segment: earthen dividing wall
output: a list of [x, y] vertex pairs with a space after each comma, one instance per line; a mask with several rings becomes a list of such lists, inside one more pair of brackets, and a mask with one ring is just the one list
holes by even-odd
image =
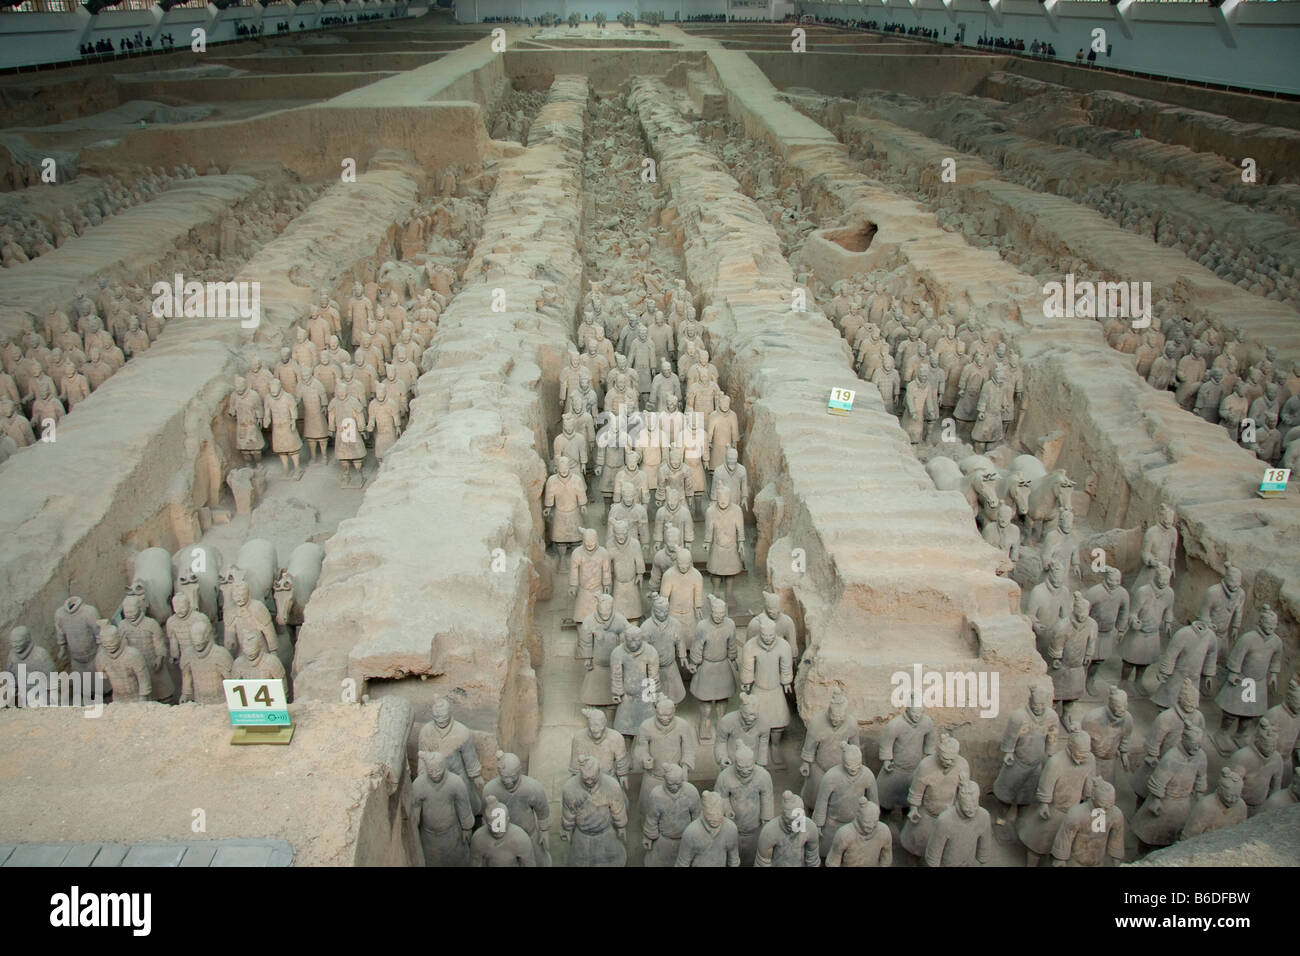
[[[878, 729], [899, 707], [890, 700], [893, 674], [920, 664], [931, 671], [999, 671], [999, 711], [1004, 714], [1026, 701], [1029, 685], [1044, 675], [1027, 623], [1018, 613], [1019, 587], [996, 574], [998, 555], [977, 534], [963, 496], [935, 490], [894, 416], [885, 411], [877, 389], [853, 375], [848, 347], [821, 312], [792, 312], [793, 272], [781, 254], [778, 237], [753, 201], [742, 194], [723, 164], [704, 148], [661, 82], [637, 78], [630, 96], [684, 228], [687, 275], [694, 292], [720, 313], [708, 329], [727, 392], [740, 396], [745, 460], [754, 490], [771, 483], [785, 502], [785, 519], [775, 531], [767, 571], [799, 614], [812, 654], [795, 684], [804, 719], [822, 710], [835, 686], [843, 685], [858, 721]], [[937, 727], [963, 727], [962, 739], [974, 771], [986, 789], [996, 773], [1001, 721], [982, 719], [970, 708], [931, 709]], [[826, 414], [831, 387], [856, 389], [852, 416], [841, 418]], [[801, 549], [807, 568], [801, 571], [793, 549]]]
[[[301, 696], [337, 700], [343, 680], [350, 677], [372, 693], [397, 693], [415, 702], [417, 723], [427, 720], [433, 693], [450, 695], [458, 717], [476, 732], [479, 752], [487, 762], [499, 745], [525, 754], [538, 725], [538, 692], [534, 668], [541, 661], [531, 613], [539, 591], [550, 584], [538, 576], [543, 554], [541, 496], [547, 470], [546, 426], [558, 416], [558, 376], [580, 303], [582, 262], [577, 250], [582, 214], [582, 151], [587, 91], [585, 76], [559, 76], [532, 127], [529, 147], [502, 160], [475, 251], [463, 274], [466, 283], [442, 315], [411, 404], [410, 425], [385, 459], [354, 518], [344, 521], [328, 544], [320, 582], [307, 606], [295, 659], [295, 686]], [[494, 291], [505, 294], [505, 312], [493, 311]]]

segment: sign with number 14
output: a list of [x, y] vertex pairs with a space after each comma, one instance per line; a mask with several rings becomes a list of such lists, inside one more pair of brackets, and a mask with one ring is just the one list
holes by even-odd
[[232, 725], [237, 727], [260, 726], [286, 726], [290, 721], [283, 679], [266, 679], [262, 680], [223, 680], [223, 687]]

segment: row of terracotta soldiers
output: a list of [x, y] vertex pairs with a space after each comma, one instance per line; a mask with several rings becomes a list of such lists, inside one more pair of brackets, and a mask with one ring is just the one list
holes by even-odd
[[[1131, 320], [1112, 319], [1102, 327], [1108, 342], [1117, 350], [1133, 355], [1137, 373], [1155, 389], [1173, 391], [1180, 405], [1212, 423], [1222, 424], [1236, 442], [1254, 452], [1259, 459], [1276, 465], [1300, 435], [1300, 361], [1287, 366], [1280, 362], [1276, 348], [1252, 348], [1238, 329], [1224, 327], [1219, 318], [1204, 319], [1196, 323], [1184, 318], [1156, 316], [1147, 330], [1134, 330]], [[1252, 364], [1248, 356], [1252, 351], [1261, 357]]]
[[[225, 607], [223, 634], [215, 632], [212, 621], [197, 607], [189, 593], [179, 592], [172, 597], [172, 614], [161, 623], [149, 614], [148, 599], [130, 588], [112, 618], [101, 618], [98, 610], [78, 596], [69, 597], [54, 614], [55, 648], [53, 655], [35, 641], [25, 625], [10, 631], [10, 652], [5, 668], [20, 688], [19, 667], [26, 674], [102, 674], [114, 703], [138, 701], [217, 703], [224, 702], [224, 679], [286, 679], [292, 656], [291, 641], [277, 630], [266, 605], [250, 598], [246, 584], [235, 583]], [[29, 707], [72, 703], [59, 699], [60, 683], [51, 677], [36, 699], [25, 701]]]
[[[108, 176], [101, 187], [88, 198], [56, 210], [51, 224], [32, 214], [12, 214], [0, 222], [0, 266], [12, 267], [53, 251], [73, 238], [79, 237], [122, 210], [153, 199], [173, 183], [196, 176], [196, 170], [187, 166], [177, 166], [169, 173], [160, 166], [157, 172], [147, 169], [133, 179], [134, 185], [129, 189], [113, 176]], [[27, 185], [45, 185], [38, 167], [27, 164], [27, 179], [36, 178]], [[52, 171], [58, 183], [62, 181], [57, 167]]]
[[[345, 483], [359, 484], [366, 454], [366, 436], [373, 436], [376, 457], [380, 462], [399, 437], [409, 415], [409, 402], [420, 373], [417, 362], [430, 342], [446, 298], [430, 288], [418, 296], [413, 319], [391, 290], [382, 320], [366, 319], [366, 330], [359, 333], [360, 345], [352, 355], [340, 346], [341, 315], [337, 304], [323, 290], [305, 325], [295, 329], [295, 345], [281, 349], [279, 365], [268, 372], [255, 357], [246, 373], [236, 379], [228, 410], [236, 422], [236, 446], [250, 462], [258, 461], [266, 444], [263, 428], [270, 427], [272, 452], [280, 456], [286, 473], [298, 477], [300, 452], [304, 438], [309, 444], [309, 463], [325, 460], [327, 442], [333, 441], [335, 458], [343, 468]], [[370, 294], [357, 282], [351, 302], [360, 314], [356, 301], [364, 302], [373, 313], [380, 290], [376, 283]]]

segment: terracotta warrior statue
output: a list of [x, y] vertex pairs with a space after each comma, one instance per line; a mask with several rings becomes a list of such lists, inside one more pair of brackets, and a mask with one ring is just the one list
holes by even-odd
[[739, 837], [736, 824], [726, 816], [724, 800], [714, 791], [704, 791], [701, 795], [701, 815], [689, 824], [683, 833], [676, 863], [677, 867], [736, 867], [740, 866]]
[[1080, 723], [1080, 728], [1089, 735], [1098, 777], [1114, 784], [1116, 762], [1127, 773], [1130, 769], [1130, 745], [1134, 727], [1134, 717], [1128, 709], [1128, 696], [1120, 687], [1111, 687], [1107, 702], [1087, 712]]
[[757, 702], [753, 696], [742, 692], [739, 696], [739, 706], [737, 710], [726, 714], [718, 721], [717, 735], [714, 746], [714, 758], [720, 769], [734, 762], [737, 750], [742, 743], [754, 752], [757, 763], [766, 767], [769, 761], [770, 732], [761, 721]]
[[437, 751], [420, 750], [418, 761], [419, 771], [412, 785], [412, 821], [420, 837], [426, 867], [459, 867], [469, 865], [469, 844], [474, 818], [466, 785], [462, 778], [449, 770], [444, 755]]
[[611, 697], [617, 708], [613, 724], [616, 730], [628, 737], [636, 735], [646, 721], [652, 720], [655, 704], [660, 695], [659, 653], [655, 648], [642, 640], [640, 629], [634, 625], [627, 625], [622, 636], [622, 643], [615, 647], [610, 655]]
[[1017, 830], [1018, 835], [1027, 850], [1027, 866], [1037, 866], [1041, 857], [1050, 853], [1060, 827], [1067, 813], [1091, 793], [1091, 782], [1096, 770], [1095, 761], [1091, 752], [1091, 738], [1085, 731], [1077, 730], [1069, 734], [1065, 747], [1053, 754], [1047, 759], [1039, 776], [1036, 790], [1037, 812], [1020, 815]]
[[907, 800], [909, 807], [906, 820], [900, 835], [900, 845], [909, 853], [923, 860], [926, 855], [926, 848], [940, 815], [953, 804], [961, 780], [969, 779], [969, 763], [961, 754], [958, 740], [944, 732], [940, 737], [934, 753], [923, 758], [914, 773]]
[[587, 494], [581, 475], [573, 472], [571, 458], [562, 455], [557, 460], [557, 473], [548, 477], [543, 490], [543, 517], [548, 519], [549, 540], [558, 548], [561, 569], [570, 546], [582, 540], [581, 524], [586, 518]]
[[151, 700], [166, 703], [175, 703], [176, 689], [170, 667], [170, 657], [161, 626], [146, 614], [148, 604], [142, 595], [128, 594], [121, 604], [121, 622], [117, 625], [119, 634], [128, 644], [140, 652], [150, 670]]
[[596, 759], [590, 755], [579, 759], [578, 773], [564, 784], [561, 799], [561, 840], [570, 844], [567, 865], [573, 867], [622, 867], [626, 865], [627, 853], [625, 842], [628, 819], [626, 795], [616, 779], [601, 771]]
[[1162, 708], [1173, 705], [1177, 693], [1186, 678], [1202, 682], [1205, 694], [1211, 693], [1216, 669], [1217, 639], [1211, 624], [1204, 619], [1197, 619], [1175, 632], [1161, 654], [1157, 666], [1158, 687], [1151, 700]]
[[954, 802], [938, 818], [926, 846], [925, 859], [926, 865], [931, 867], [970, 866], [986, 864], [992, 840], [992, 830], [989, 812], [979, 805], [980, 791], [977, 783], [965, 778], [959, 785]]
[[623, 519], [616, 519], [611, 524], [612, 536], [606, 547], [610, 555], [613, 596], [616, 608], [630, 622], [638, 622], [643, 615], [640, 585], [645, 573], [645, 564], [641, 544], [636, 537], [631, 535], [628, 522]]
[[150, 699], [152, 689], [148, 665], [139, 651], [126, 642], [116, 627], [107, 620], [99, 620], [98, 625], [99, 650], [95, 659], [94, 669], [105, 674], [115, 702], [142, 702]]
[[1061, 823], [1052, 846], [1052, 866], [1104, 866], [1108, 857], [1117, 866], [1124, 861], [1125, 820], [1122, 811], [1115, 805], [1116, 793], [1114, 785], [1103, 779], [1095, 779], [1092, 783], [1092, 794], [1069, 810]]
[[[811, 814], [815, 807], [824, 774], [842, 762], [844, 743], [861, 747], [861, 738], [857, 719], [849, 713], [847, 696], [838, 686], [832, 693], [826, 709], [812, 717], [808, 724], [800, 755], [800, 774], [805, 780], [801, 793], [806, 810]], [[834, 830], [822, 834], [827, 841], [834, 836]]]
[[1076, 590], [1073, 594], [1073, 610], [1070, 616], [1060, 620], [1040, 649], [1053, 683], [1053, 703], [1060, 713], [1066, 704], [1077, 700], [1084, 695], [1087, 669], [1096, 653], [1097, 624], [1089, 615], [1090, 605], [1082, 593]]
[[797, 667], [800, 659], [800, 645], [796, 629], [792, 618], [780, 610], [780, 594], [773, 592], [763, 591], [763, 610], [752, 618], [747, 627], [746, 634], [747, 640], [758, 636], [763, 620], [769, 620], [774, 623], [777, 636], [785, 640], [790, 648], [793, 666]]
[[1189, 817], [1193, 803], [1207, 790], [1207, 758], [1202, 745], [1205, 732], [1198, 726], [1185, 726], [1178, 743], [1163, 754], [1147, 782], [1148, 798], [1138, 810], [1132, 822], [1132, 830], [1142, 845], [1149, 847], [1167, 846], [1177, 841], [1184, 825]]
[[852, 821], [839, 828], [831, 840], [830, 848], [825, 857], [825, 865], [833, 867], [892, 867], [893, 847], [893, 836], [889, 826], [880, 822], [881, 808], [864, 795], [859, 799], [856, 813]]
[[229, 399], [228, 415], [236, 420], [236, 446], [247, 464], [255, 464], [260, 461], [265, 442], [262, 431], [263, 423], [263, 405], [261, 397], [254, 389], [249, 388], [246, 379], [242, 376], [236, 376], [234, 380], [234, 390]]
[[851, 822], [856, 814], [859, 799], [865, 795], [872, 803], [878, 803], [878, 793], [875, 776], [863, 763], [861, 748], [852, 743], [845, 742], [840, 745], [841, 760], [823, 775], [819, 785], [812, 819], [820, 831], [820, 850], [823, 856], [829, 852], [831, 841], [841, 827]]
[[1049, 704], [1051, 693], [1049, 686], [1041, 683], [1031, 686], [1028, 704], [1010, 714], [1001, 744], [1003, 763], [994, 785], [994, 794], [1005, 807], [1005, 812], [997, 822], [1014, 830], [1018, 808], [1036, 802], [1037, 782], [1048, 754], [1061, 730], [1060, 718]]
[[[225, 701], [223, 680], [232, 679], [234, 660], [229, 651], [213, 642], [212, 628], [206, 617], [195, 611], [187, 615], [190, 634], [180, 653], [180, 664], [182, 676], [181, 703], [191, 701], [201, 704], [217, 704]], [[185, 599], [183, 595], [178, 595], [177, 600]]]
[[675, 565], [664, 573], [660, 585], [659, 594], [668, 599], [670, 616], [676, 620], [680, 627], [683, 639], [689, 646], [693, 641], [698, 622], [703, 619], [703, 578], [699, 571], [693, 567], [689, 548], [684, 546], [677, 549], [675, 556]]
[[1176, 745], [1184, 728], [1189, 725], [1205, 729], [1205, 719], [1199, 708], [1199, 695], [1196, 683], [1185, 678], [1174, 705], [1160, 712], [1152, 723], [1146, 738], [1144, 762], [1133, 775], [1131, 783], [1139, 805], [1147, 797], [1147, 781], [1162, 756]]
[[1261, 718], [1255, 729], [1254, 739], [1239, 749], [1229, 757], [1227, 765], [1243, 778], [1242, 797], [1252, 816], [1261, 810], [1270, 795], [1281, 789], [1282, 773], [1282, 759], [1277, 749], [1278, 733], [1265, 718]]
[[1185, 839], [1244, 822], [1248, 816], [1248, 807], [1242, 796], [1244, 782], [1242, 776], [1230, 766], [1225, 766], [1221, 769], [1215, 791], [1202, 796], [1195, 802], [1177, 839]]
[[[21, 664], [28, 674], [38, 673], [47, 675], [57, 672], [52, 656], [32, 639], [29, 628], [19, 625], [11, 630], [9, 655], [5, 665], [5, 671], [12, 675], [15, 696], [23, 694], [30, 694], [28, 687], [18, 679], [18, 668]], [[60, 689], [56, 686], [48, 689], [43, 702], [56, 698]]]
[[687, 826], [700, 816], [701, 802], [698, 789], [686, 779], [686, 770], [679, 764], [672, 763], [665, 766], [663, 782], [655, 786], [649, 800], [649, 806], [643, 816], [643, 833], [644, 865], [648, 867], [675, 867], [682, 837]]
[[420, 751], [437, 751], [444, 755], [447, 770], [452, 774], [460, 777], [465, 784], [472, 814], [476, 815], [481, 812], [481, 792], [484, 785], [481, 766], [472, 734], [464, 724], [453, 719], [451, 705], [446, 697], [436, 696], [432, 706], [432, 719], [426, 722], [419, 732], [418, 745]]
[[722, 798], [726, 815], [736, 823], [742, 866], [752, 866], [757, 849], [759, 833], [765, 824], [775, 816], [773, 784], [769, 772], [756, 762], [754, 752], [742, 743], [737, 746], [734, 761], [720, 770], [715, 785], [718, 796]]
[[1221, 753], [1228, 753], [1250, 736], [1254, 722], [1267, 711], [1270, 692], [1276, 694], [1283, 653], [1282, 641], [1277, 631], [1278, 615], [1267, 604], [1259, 610], [1255, 630], [1244, 633], [1235, 641], [1226, 663], [1226, 680], [1215, 700], [1222, 712], [1220, 729], [1214, 740]]
[[615, 703], [610, 681], [610, 660], [615, 648], [623, 642], [624, 632], [628, 630], [628, 619], [615, 611], [614, 598], [602, 592], [595, 600], [595, 608], [577, 628], [577, 641], [572, 655], [580, 661], [586, 672], [577, 700], [593, 708], [612, 708]]
[[802, 799], [791, 791], [787, 790], [782, 794], [781, 813], [763, 825], [758, 838], [754, 867], [819, 867], [821, 862], [819, 854], [820, 834], [816, 825], [807, 818]]
[[[493, 802], [507, 809], [509, 822], [524, 831], [531, 849], [531, 863], [521, 864], [548, 868], [552, 864], [549, 848], [550, 809], [549, 800], [544, 787], [538, 780], [522, 772], [522, 764], [515, 754], [498, 751], [496, 755], [498, 776], [484, 785], [483, 794], [485, 824], [493, 821]], [[501, 836], [501, 830], [493, 830], [496, 835]]]
[[1089, 614], [1097, 624], [1096, 650], [1087, 669], [1086, 689], [1090, 695], [1095, 695], [1096, 676], [1103, 663], [1114, 653], [1117, 638], [1122, 638], [1130, 623], [1130, 595], [1123, 587], [1121, 573], [1118, 568], [1106, 567], [1103, 581], [1091, 587], [1085, 594], [1089, 604]]
[[630, 761], [625, 740], [622, 735], [609, 729], [605, 712], [592, 706], [582, 711], [587, 727], [576, 732], [572, 738], [569, 770], [571, 774], [578, 774], [581, 760], [587, 756], [595, 759], [601, 773], [614, 777], [626, 792]]
[[780, 750], [781, 739], [790, 719], [790, 711], [785, 695], [792, 693], [793, 671], [789, 644], [777, 635], [775, 623], [769, 619], [762, 619], [758, 635], [746, 641], [741, 657], [740, 681], [744, 691], [755, 696], [762, 722], [769, 728], [772, 767], [784, 768], [784, 759]]
[[[690, 687], [691, 693], [700, 703], [700, 740], [713, 739], [713, 717], [715, 704], [719, 705], [719, 711], [725, 711], [726, 703], [736, 692], [735, 670], [738, 652], [735, 623], [727, 614], [726, 602], [715, 595], [709, 595], [710, 616], [698, 624], [694, 641], [690, 647], [690, 654], [684, 665], [693, 676]], [[663, 601], [663, 615], [667, 619], [667, 601], [660, 598], [656, 600], [655, 619], [660, 617], [659, 603]], [[759, 763], [766, 763], [766, 737]]]
[[584, 527], [581, 531], [583, 547], [575, 549], [570, 561], [568, 594], [574, 601], [572, 618], [576, 623], [585, 620], [595, 607], [597, 594], [611, 593], [612, 579], [612, 564], [607, 550], [599, 545], [596, 529]]
[[477, 867], [532, 867], [537, 865], [532, 841], [526, 831], [514, 823], [508, 807], [494, 797], [486, 797], [484, 807], [484, 823], [472, 836], [469, 843], [470, 865]]
[[730, 600], [735, 577], [745, 571], [745, 534], [743, 514], [740, 508], [732, 504], [731, 491], [725, 484], [719, 491], [718, 499], [707, 509], [705, 525], [704, 551], [708, 558], [707, 568], [715, 583], [715, 590], [722, 590], [721, 585], [724, 579], [726, 600]]
[[633, 748], [633, 764], [643, 771], [639, 802], [639, 808], [643, 814], [648, 807], [650, 794], [658, 783], [662, 781], [667, 765], [675, 763], [683, 766], [689, 772], [695, 768], [697, 743], [694, 730], [687, 721], [676, 715], [676, 707], [670, 699], [662, 696], [654, 706], [655, 714], [641, 723]]
[[298, 403], [293, 394], [284, 390], [280, 378], [271, 379], [264, 410], [272, 428], [272, 450], [280, 456], [284, 475], [289, 475], [289, 464], [292, 460], [294, 481], [301, 477], [299, 458], [302, 442], [297, 429]]
[[54, 613], [54, 624], [56, 647], [55, 657], [60, 665], [66, 664], [69, 670], [79, 673], [93, 673], [95, 669], [95, 658], [98, 652], [97, 634], [99, 617], [97, 609], [86, 603], [80, 596], [70, 596]]
[[923, 712], [919, 703], [914, 701], [889, 721], [881, 735], [878, 747], [878, 757], [881, 762], [881, 771], [878, 778], [879, 809], [884, 812], [908, 807], [908, 795], [914, 774], [922, 759], [934, 753], [937, 741], [932, 719]]
[[1172, 628], [1174, 595], [1169, 568], [1162, 565], [1157, 568], [1152, 582], [1137, 589], [1133, 601], [1129, 628], [1119, 646], [1122, 661], [1120, 681], [1125, 682], [1131, 673], [1135, 692], [1142, 693], [1142, 677], [1148, 667], [1159, 658], [1161, 639]]

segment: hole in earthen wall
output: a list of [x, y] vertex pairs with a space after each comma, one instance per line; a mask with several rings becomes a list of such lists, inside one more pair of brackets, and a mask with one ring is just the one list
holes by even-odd
[[830, 231], [824, 234], [827, 240], [836, 244], [848, 251], [858, 253], [866, 251], [870, 246], [878, 230], [877, 224], [868, 222], [859, 226]]

